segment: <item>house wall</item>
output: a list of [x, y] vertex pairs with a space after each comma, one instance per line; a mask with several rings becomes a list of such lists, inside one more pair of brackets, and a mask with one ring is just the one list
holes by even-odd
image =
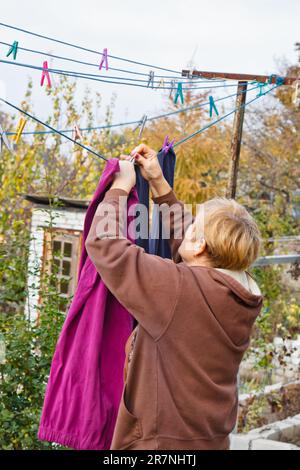
[[28, 270], [28, 295], [25, 309], [25, 313], [31, 321], [36, 321], [38, 314], [38, 310], [40, 279], [41, 272], [43, 264], [44, 240], [44, 231], [50, 227], [57, 229], [83, 231], [84, 220], [85, 214], [85, 210], [75, 209], [48, 209], [41, 207], [33, 208], [32, 214], [31, 227], [31, 238], [29, 251]]

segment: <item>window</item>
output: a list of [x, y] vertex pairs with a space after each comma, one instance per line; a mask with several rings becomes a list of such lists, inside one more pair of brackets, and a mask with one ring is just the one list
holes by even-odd
[[[80, 253], [81, 234], [79, 231], [63, 230], [49, 230], [45, 232], [44, 257], [43, 262], [45, 271], [50, 274], [54, 274], [51, 280], [52, 285], [56, 286], [62, 298], [68, 298], [74, 294], [77, 280], [77, 275]], [[61, 308], [65, 311], [65, 306]], [[62, 301], [62, 305], [66, 304]]]

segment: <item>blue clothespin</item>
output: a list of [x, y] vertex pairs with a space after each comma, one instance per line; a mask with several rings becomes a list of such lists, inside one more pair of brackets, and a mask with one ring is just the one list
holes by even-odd
[[18, 41], [14, 41], [12, 45], [11, 45], [9, 50], [6, 56], [7, 57], [9, 57], [12, 53], [13, 55], [13, 59], [16, 60], [17, 53], [18, 49]]
[[175, 141], [175, 139], [173, 139], [170, 143], [169, 139], [168, 135], [167, 135], [164, 140], [164, 141], [162, 148], [162, 152], [163, 150], [164, 154], [167, 154], [170, 149], [173, 145]]
[[209, 96], [209, 102], [210, 108], [209, 115], [210, 113], [210, 118], [212, 117], [213, 111], [215, 112], [218, 117], [219, 115], [219, 113], [215, 104], [214, 100], [212, 96]]
[[183, 95], [182, 84], [181, 82], [178, 82], [177, 87], [176, 93], [174, 99], [174, 104], [177, 104], [178, 98], [180, 97], [182, 105], [184, 103], [184, 99]]
[[154, 71], [150, 71], [149, 74], [148, 82], [147, 87], [150, 87], [151, 84], [152, 88], [154, 87]]
[[277, 86], [281, 86], [284, 85], [285, 81], [285, 78], [280, 76], [277, 76], [276, 79], [276, 84]]
[[284, 77], [278, 76], [275, 74], [271, 74], [273, 75], [270, 75], [268, 80], [268, 84], [272, 84], [273, 80], [274, 79], [275, 79], [275, 83], [278, 87], [279, 86], [283, 85], [285, 81]]

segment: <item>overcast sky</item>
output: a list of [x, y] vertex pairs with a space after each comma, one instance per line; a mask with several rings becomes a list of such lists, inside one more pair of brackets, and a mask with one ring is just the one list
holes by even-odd
[[[110, 54], [181, 71], [192, 60], [199, 70], [265, 74], [277, 72], [276, 61], [284, 59], [292, 63], [297, 59], [293, 44], [299, 40], [300, 4], [299, 0], [255, 0], [249, 1], [225, 0], [122, 0], [83, 0], [51, 0], [47, 3], [40, 0], [9, 0], [1, 10], [1, 22], [6, 23], [102, 52], [105, 46]], [[92, 90], [97, 90], [102, 94], [104, 103], [108, 103], [113, 92], [118, 94], [114, 121], [139, 118], [145, 113], [151, 115], [164, 109], [165, 103], [162, 92], [148, 89], [81, 80], [78, 92], [78, 99], [82, 94], [83, 86], [89, 84]], [[11, 102], [19, 103], [23, 96], [28, 75], [34, 80], [34, 102], [36, 115], [44, 117], [48, 106], [44, 90], [39, 86], [40, 72], [0, 63], [2, 85], [0, 89]], [[0, 41], [11, 43], [17, 39], [20, 46], [95, 63], [100, 59], [95, 55], [0, 27]], [[98, 73], [97, 69], [57, 60], [52, 60], [52, 67], [94, 73]], [[45, 57], [20, 51], [16, 59], [20, 62], [41, 66]], [[149, 68], [130, 65], [110, 58], [109, 66], [148, 73]], [[5, 59], [8, 48], [0, 44], [1, 57]], [[102, 124], [103, 114], [99, 112], [97, 125]], [[99, 74], [114, 74], [103, 70]]]

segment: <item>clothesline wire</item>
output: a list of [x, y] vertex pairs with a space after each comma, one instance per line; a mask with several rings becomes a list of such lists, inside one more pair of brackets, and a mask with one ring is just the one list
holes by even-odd
[[[205, 102], [197, 105], [195, 105], [166, 113], [154, 116], [147, 118], [147, 121], [154, 121], [158, 119], [164, 118], [181, 113], [196, 109], [199, 109], [208, 105], [209, 105], [209, 102]], [[98, 130], [132, 125], [141, 123], [141, 119], [133, 121], [128, 121], [126, 122], [107, 125], [83, 128], [79, 128], [80, 132]], [[215, 103], [244, 94], [248, 91], [249, 92], [255, 90], [260, 87], [257, 85], [247, 90], [243, 90], [238, 93], [234, 93], [220, 98], [214, 99]], [[56, 133], [53, 131], [26, 131], [21, 134], [24, 135], [40, 135]], [[70, 133], [74, 131], [74, 129], [64, 129], [59, 131], [66, 133]], [[6, 132], [6, 135], [16, 135], [16, 132]]]
[[[52, 73], [65, 76], [69, 76], [75, 78], [81, 78], [89, 80], [96, 81], [103, 83], [117, 84], [121, 85], [134, 86], [142, 88], [154, 89], [167, 90], [174, 90], [175, 92], [176, 87], [156, 86], [152, 86], [144, 85], [136, 83], [125, 83], [118, 80], [109, 80], [102, 78], [97, 75], [93, 74], [87, 74], [82, 72], [64, 71], [64, 70], [48, 68], [47, 70]], [[197, 90], [209, 89], [224, 88], [234, 87], [237, 85], [236, 84], [222, 85], [211, 86], [187, 87], [182, 87], [182, 91]], [[43, 71], [43, 67], [31, 65], [13, 61], [0, 60], [0, 62], [8, 65], [12, 65], [20, 67], [28, 68], [36, 70]], [[133, 80], [128, 78], [127, 78], [127, 80]]]
[[258, 95], [254, 98], [243, 105], [237, 107], [230, 112], [222, 116], [218, 119], [211, 123], [210, 123], [199, 130], [191, 134], [177, 142], [173, 145], [174, 149], [177, 146], [182, 144], [211, 127], [216, 124], [222, 121], [237, 111], [237, 110], [242, 109], [249, 105], [258, 99], [265, 95], [269, 93], [279, 86], [280, 85], [275, 85], [275, 86], [260, 95]]
[[[43, 35], [11, 25], [4, 23], [0, 23], [0, 27], [1, 26], [18, 31], [37, 37], [48, 40], [53, 42], [71, 47], [87, 52], [99, 55], [101, 52], [71, 43]], [[138, 65], [143, 66], [150, 68], [164, 71], [181, 75], [181, 72], [174, 70], [141, 62], [121, 57], [108, 54], [108, 57], [118, 60]]]
[[[70, 58], [56, 55], [48, 53], [41, 51], [30, 49], [18, 46], [18, 50], [23, 50], [21, 51], [29, 52], [57, 59], [62, 60], [68, 61], [80, 64], [99, 68], [99, 64], [88, 62], [81, 61], [77, 59]], [[195, 83], [209, 83], [213, 81], [214, 83], [219, 82], [225, 82], [225, 79], [214, 79], [214, 78], [206, 80], [201, 78], [196, 79], [196, 77], [191, 78], [187, 77], [180, 77], [181, 81], [188, 80], [186, 81], [191, 81], [191, 80]], [[119, 72], [124, 72], [130, 74], [149, 77], [149, 73], [146, 73], [111, 67], [108, 69]], [[156, 75], [155, 73], [155, 77], [161, 79], [174, 79], [174, 76]], [[11, 44], [6, 42], [0, 41], [0, 44], [5, 45], [9, 47]], [[175, 78], [178, 80], [180, 78]]]
[[[0, 102], [1, 101], [7, 105], [15, 109], [21, 113], [34, 120], [58, 134], [87, 151], [93, 155], [103, 160], [107, 161], [107, 158], [88, 147], [71, 138], [60, 131], [57, 130], [48, 124], [44, 123], [44, 122], [13, 104], [4, 99], [0, 98]], [[191, 134], [177, 142], [173, 146], [174, 148], [182, 144], [187, 141], [221, 121], [228, 117], [238, 110], [238, 109], [243, 108], [260, 98], [260, 97], [269, 93], [279, 86], [277, 84], [271, 89], [262, 94], [258, 95], [253, 99], [238, 107], [237, 107], [230, 112], [218, 119], [205, 126], [199, 130]]]
[[86, 146], [66, 135], [60, 131], [45, 123], [36, 117], [7, 101], [0, 97], [0, 101], [15, 109], [29, 118], [48, 128], [54, 132], [64, 137], [75, 144], [79, 146], [83, 149], [86, 150], [93, 155], [98, 157], [99, 158], [107, 161], [107, 158], [96, 152], [90, 148]]

